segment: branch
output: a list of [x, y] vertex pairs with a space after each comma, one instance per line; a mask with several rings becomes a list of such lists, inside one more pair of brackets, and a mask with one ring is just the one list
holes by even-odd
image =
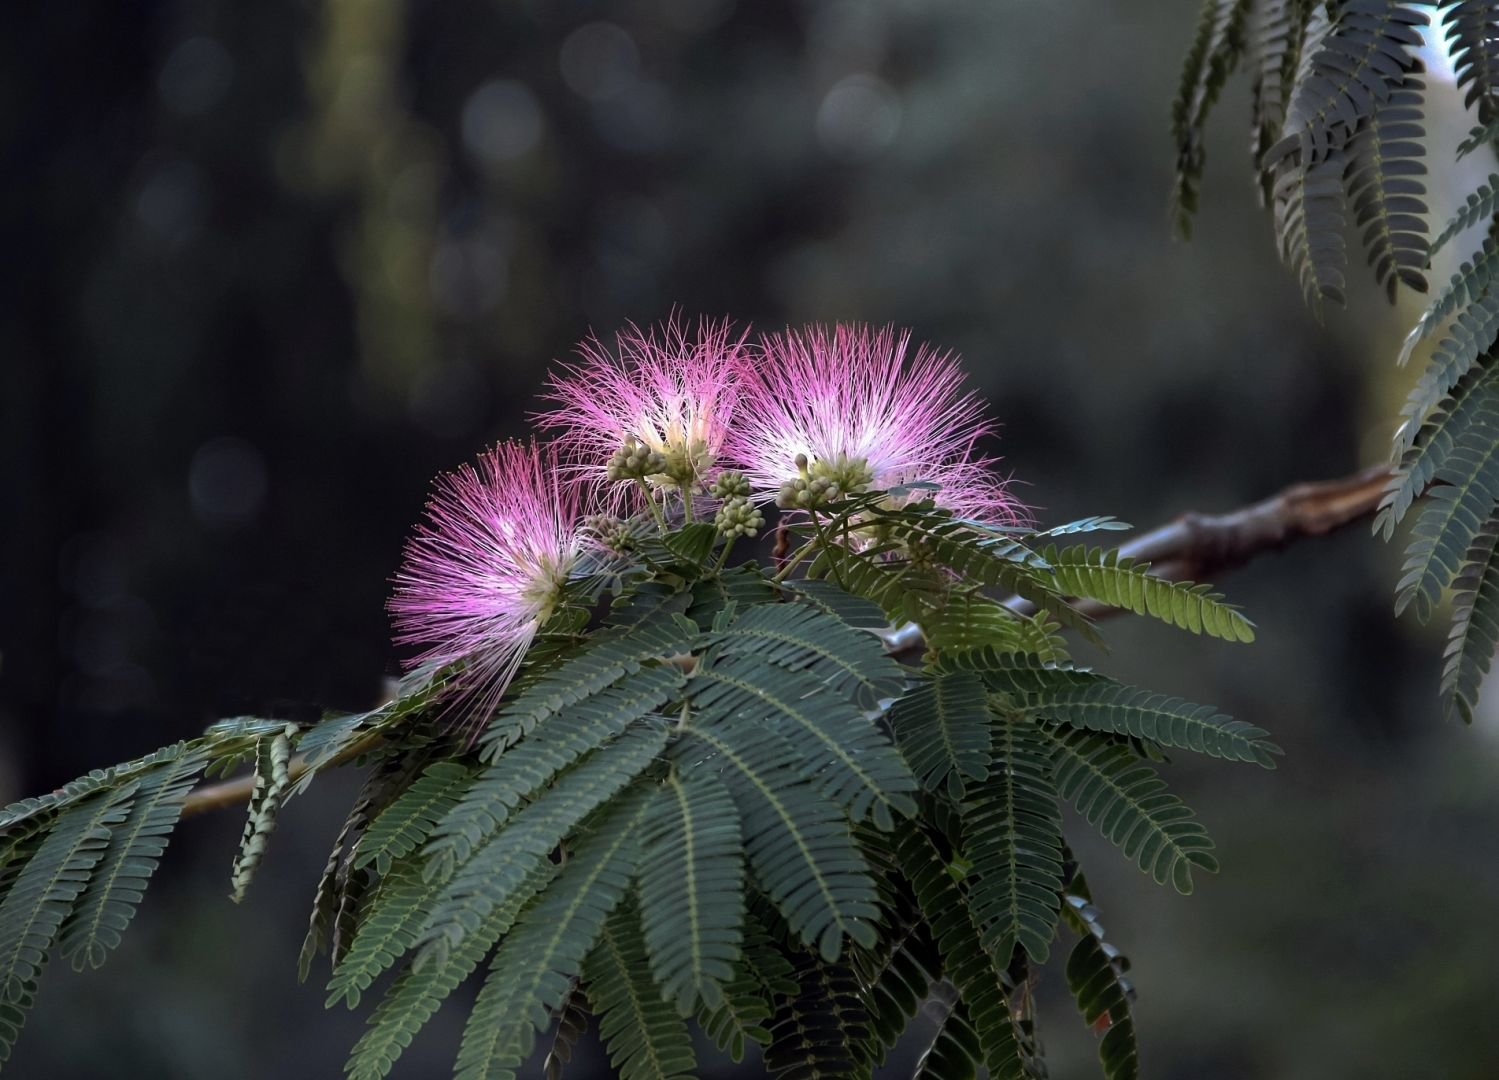
[[[1389, 466], [1372, 467], [1337, 480], [1297, 484], [1262, 502], [1217, 516], [1190, 512], [1119, 547], [1120, 556], [1151, 562], [1155, 575], [1172, 580], [1203, 580], [1244, 564], [1263, 552], [1280, 549], [1300, 539], [1327, 534], [1374, 515], [1391, 473]], [[246, 802], [253, 790], [253, 775], [197, 788], [185, 801], [182, 812], [185, 817]], [[911, 623], [883, 635], [888, 649], [899, 658], [916, 659], [923, 646], [919, 628]], [[362, 739], [318, 766], [325, 767], [344, 763], [369, 748]], [[1098, 618], [1116, 614], [1121, 610], [1083, 600], [1077, 609]], [[292, 761], [289, 772], [294, 781], [308, 771], [304, 758]], [[1028, 614], [1035, 610], [1018, 598], [1009, 602], [1013, 609]]]
[[[1215, 579], [1220, 574], [1244, 564], [1263, 552], [1279, 550], [1303, 538], [1325, 535], [1374, 515], [1393, 470], [1379, 465], [1339, 479], [1296, 484], [1261, 502], [1219, 516], [1189, 512], [1118, 547], [1120, 556], [1151, 563], [1154, 575], [1174, 581]], [[914, 658], [922, 647], [919, 627], [907, 624], [884, 636], [888, 650], [902, 659]], [[1094, 617], [1108, 617], [1122, 611], [1093, 601], [1078, 601], [1077, 610]], [[1012, 598], [1007, 605], [1021, 614], [1033, 614], [1036, 608], [1020, 598]]]
[[[245, 803], [251, 798], [255, 777], [253, 773], [232, 780], [199, 786], [184, 799], [181, 816], [186, 817]], [[327, 759], [318, 761], [315, 767], [319, 770], [344, 763], [364, 753], [378, 740], [378, 734], [372, 734], [366, 738], [357, 740]], [[290, 762], [288, 769], [289, 781], [293, 784], [308, 772], [309, 767], [305, 757], [299, 755]]]

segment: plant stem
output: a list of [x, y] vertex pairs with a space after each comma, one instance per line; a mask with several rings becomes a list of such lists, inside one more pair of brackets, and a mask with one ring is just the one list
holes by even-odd
[[658, 527], [660, 534], [664, 535], [668, 530], [667, 524], [663, 514], [656, 502], [650, 487], [644, 479], [636, 479], [645, 497], [646, 502]]
[[684, 484], [681, 488], [685, 521], [690, 524], [694, 519], [694, 514], [693, 501], [691, 489], [689, 484]]
[[790, 556], [781, 569], [772, 580], [776, 583], [784, 581], [789, 574], [801, 561], [805, 556], [817, 543], [816, 539], [810, 540]]
[[[825, 551], [831, 550], [832, 544], [815, 511], [809, 511], [810, 519], [818, 542]], [[834, 580], [840, 588], [848, 591], [842, 577], [835, 559], [830, 558], [828, 564], [831, 569]]]
[[731, 534], [726, 538], [718, 558], [715, 563], [714, 568], [715, 572], [722, 571], [728, 559], [730, 553], [737, 539], [737, 535]]

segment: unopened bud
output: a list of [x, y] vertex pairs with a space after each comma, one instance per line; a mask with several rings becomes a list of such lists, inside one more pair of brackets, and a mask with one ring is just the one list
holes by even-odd
[[668, 470], [665, 456], [631, 438], [627, 438], [623, 446], [611, 456], [607, 465], [607, 475], [610, 480], [643, 480], [649, 476], [662, 474]]
[[738, 497], [748, 497], [751, 492], [751, 485], [743, 473], [736, 470], [724, 470], [712, 483], [709, 488], [710, 493], [716, 498], [727, 499]]
[[716, 512], [714, 522], [720, 533], [729, 538], [740, 536], [755, 537], [764, 524], [763, 513], [745, 496], [735, 495], [727, 499]]

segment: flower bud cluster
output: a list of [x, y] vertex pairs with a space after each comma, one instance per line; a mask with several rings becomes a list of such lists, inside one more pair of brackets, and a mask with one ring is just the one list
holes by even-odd
[[744, 473], [737, 470], [724, 470], [709, 486], [709, 493], [717, 498], [726, 500], [737, 497], [748, 498], [752, 491], [751, 485]]
[[615, 516], [607, 514], [594, 514], [584, 517], [582, 524], [583, 529], [595, 537], [602, 546], [618, 554], [627, 553], [635, 548], [635, 539], [627, 522]]
[[649, 476], [667, 473], [670, 467], [666, 456], [629, 437], [619, 449], [612, 455], [607, 464], [607, 476], [611, 481], [626, 480], [643, 480]]
[[765, 524], [763, 514], [747, 496], [735, 495], [724, 501], [715, 514], [714, 523], [721, 534], [728, 538], [744, 536], [754, 538]]

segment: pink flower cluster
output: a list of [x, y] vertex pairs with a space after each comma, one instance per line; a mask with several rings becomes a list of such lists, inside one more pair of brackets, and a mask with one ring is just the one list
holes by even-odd
[[842, 324], [766, 336], [752, 345], [727, 322], [702, 321], [693, 332], [674, 319], [650, 332], [631, 325], [617, 335], [612, 350], [595, 338], [579, 346], [579, 359], [552, 376], [546, 394], [552, 406], [536, 418], [559, 433], [550, 446], [506, 442], [439, 481], [423, 524], [408, 546], [391, 605], [400, 642], [424, 647], [416, 662], [438, 668], [459, 664], [457, 691], [479, 697], [479, 717], [492, 709], [583, 558], [599, 543], [583, 526], [584, 509], [702, 516], [711, 492], [748, 491], [731, 497], [743, 533], [753, 502], [777, 501], [789, 510], [819, 505], [812, 501], [924, 482], [938, 504], [969, 520], [992, 525], [1014, 525], [1024, 514], [976, 443], [991, 430], [953, 355], [911, 345], [909, 332]]

